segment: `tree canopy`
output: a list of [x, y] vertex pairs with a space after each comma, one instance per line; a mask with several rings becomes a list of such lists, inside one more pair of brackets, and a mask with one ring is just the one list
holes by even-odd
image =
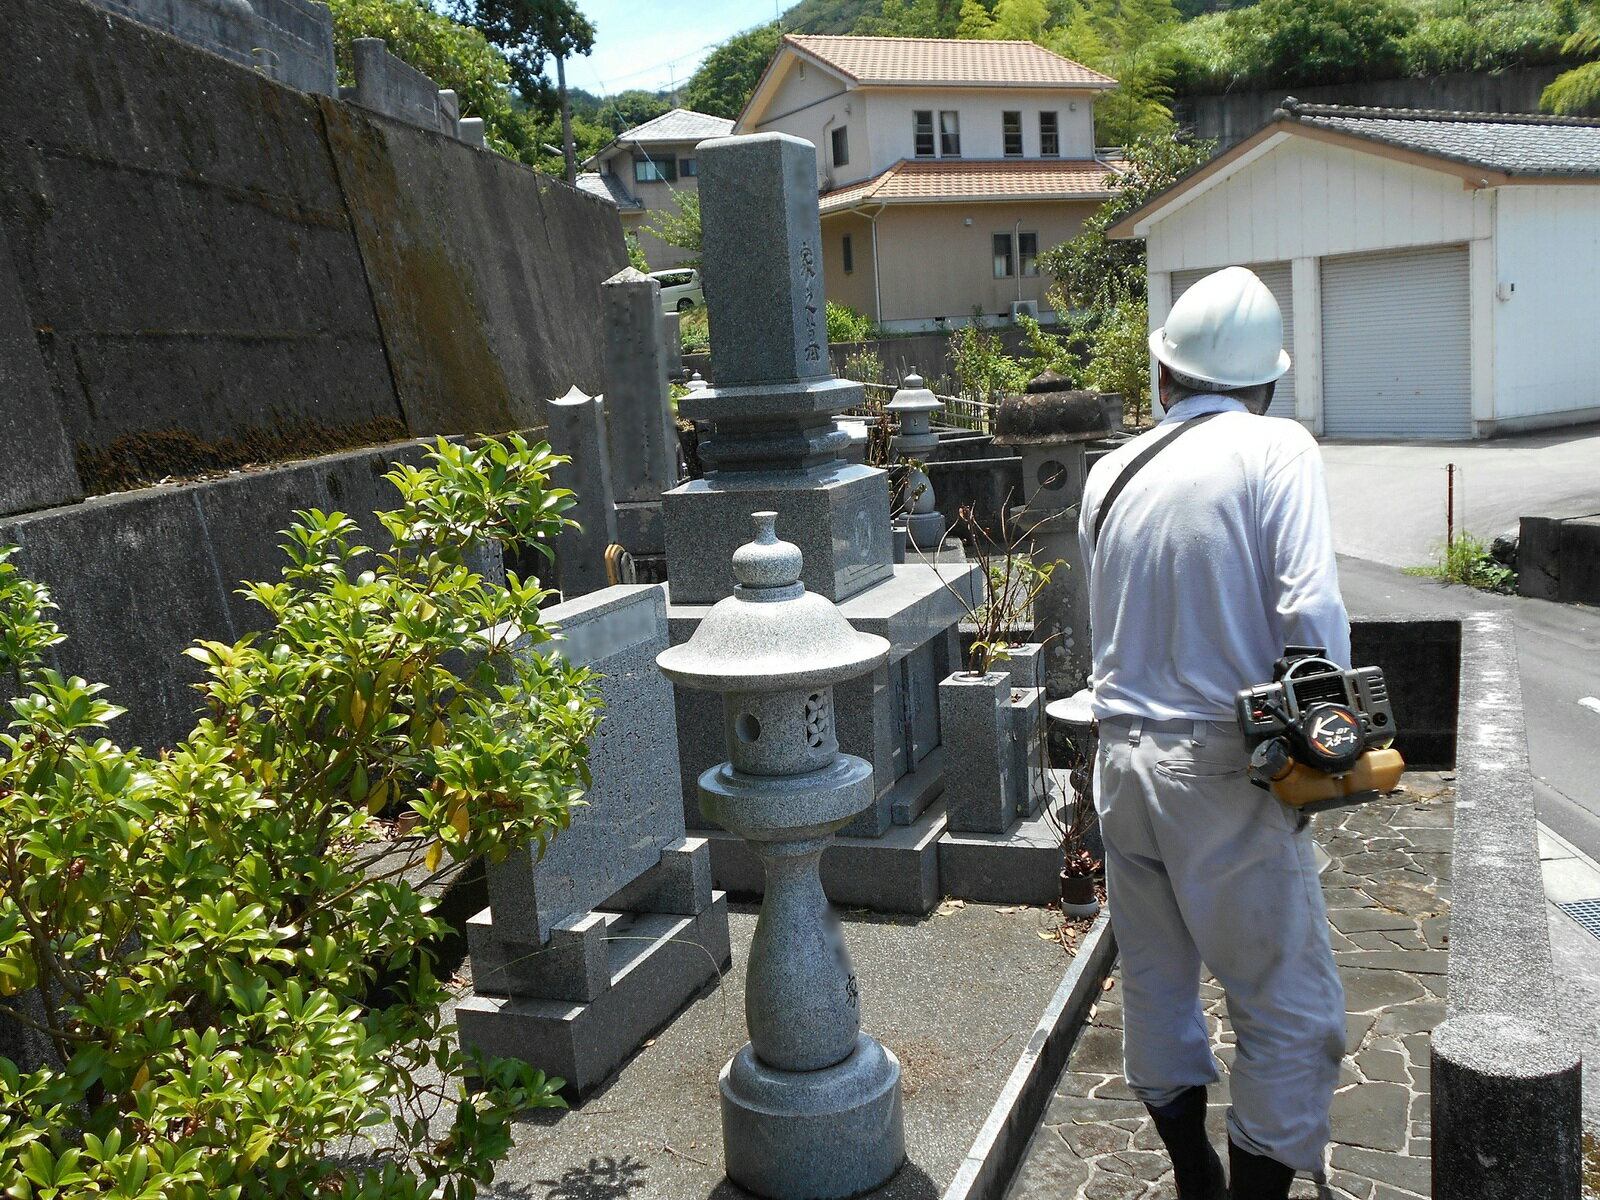
[[454, 0], [455, 13], [461, 21], [481, 31], [486, 39], [506, 56], [512, 82], [525, 101], [541, 112], [554, 111], [560, 102], [546, 75], [546, 59], [553, 57], [562, 59], [591, 52], [596, 30], [572, 0]]
[[757, 27], [734, 36], [714, 50], [690, 79], [685, 92], [685, 105], [695, 111], [736, 120], [782, 39], [777, 23]]

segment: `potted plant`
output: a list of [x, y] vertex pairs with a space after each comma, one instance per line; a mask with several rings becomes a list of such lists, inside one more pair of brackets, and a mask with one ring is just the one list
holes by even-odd
[[1056, 829], [1062, 853], [1062, 867], [1060, 875], [1060, 903], [1063, 916], [1092, 917], [1098, 914], [1100, 905], [1095, 886], [1103, 864], [1096, 854], [1092, 836], [1098, 823], [1093, 798], [1093, 737], [1085, 747], [1074, 739], [1068, 739], [1075, 759], [1068, 764], [1066, 776], [1069, 785], [1060, 808], [1050, 814], [1051, 823]]

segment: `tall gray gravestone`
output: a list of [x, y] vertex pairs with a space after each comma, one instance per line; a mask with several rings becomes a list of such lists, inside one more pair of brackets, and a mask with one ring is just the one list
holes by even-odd
[[[706, 293], [716, 385], [680, 398], [679, 413], [711, 427], [699, 450], [707, 475], [667, 493], [664, 500], [672, 641], [686, 642], [714, 603], [734, 591], [730, 560], [744, 538], [750, 512], [775, 511], [786, 538], [801, 547], [806, 589], [837, 603], [854, 630], [886, 638], [891, 652], [866, 674], [840, 683], [836, 696], [840, 745], [872, 766], [873, 798], [822, 860], [823, 880], [835, 902], [890, 911], [925, 912], [939, 899], [936, 843], [944, 821], [936, 802], [944, 782], [936, 684], [959, 664], [958, 623], [973, 595], [976, 570], [963, 564], [893, 564], [887, 473], [840, 459], [850, 435], [834, 427], [833, 415], [863, 401], [861, 385], [832, 377], [827, 345], [815, 151], [811, 144], [784, 134], [709, 139], [698, 147]], [[692, 795], [698, 775], [724, 757], [717, 706], [705, 693], [679, 688], [677, 699], [685, 795]], [[710, 831], [717, 884], [742, 893], [762, 890], [764, 880], [756, 857], [691, 804], [686, 822]]]
[[892, 575], [888, 490], [881, 471], [840, 460], [848, 436], [834, 427], [833, 414], [863, 402], [862, 387], [831, 375], [824, 304], [820, 223], [816, 197], [816, 155], [810, 143], [775, 133], [707, 140], [697, 148], [704, 257], [703, 272], [716, 386], [681, 398], [680, 414], [712, 426], [699, 450], [706, 475], [666, 494], [666, 542], [674, 603], [710, 604], [732, 592], [728, 563], [745, 536], [745, 523], [752, 510], [776, 509], [804, 554], [806, 587], [837, 603]]
[[613, 586], [544, 611], [563, 639], [538, 648], [591, 668], [597, 675], [604, 716], [588, 750], [592, 783], [571, 821], [543, 850], [527, 845], [488, 869], [489, 906], [467, 924], [475, 991], [457, 1008], [462, 1046], [524, 1061], [565, 1080], [569, 1093], [584, 1098], [606, 1081], [641, 1044], [730, 964], [726, 898], [712, 890], [709, 848], [703, 839], [685, 837], [671, 689], [655, 667], [655, 657], [669, 645], [660, 585]]
[[663, 343], [658, 282], [629, 266], [603, 282], [601, 291], [607, 343], [607, 434], [619, 540], [634, 557], [663, 555], [665, 547], [661, 518], [661, 496], [677, 483], [677, 444], [668, 397], [668, 364]]

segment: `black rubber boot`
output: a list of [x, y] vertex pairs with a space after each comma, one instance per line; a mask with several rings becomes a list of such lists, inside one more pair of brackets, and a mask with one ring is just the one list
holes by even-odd
[[1147, 1105], [1173, 1163], [1178, 1200], [1227, 1200], [1227, 1186], [1222, 1164], [1206, 1133], [1206, 1088], [1194, 1087], [1181, 1094], [1175, 1101], [1160, 1107]]
[[1229, 1200], [1287, 1200], [1290, 1187], [1295, 1175], [1294, 1169], [1274, 1159], [1243, 1150], [1229, 1139], [1230, 1181]]

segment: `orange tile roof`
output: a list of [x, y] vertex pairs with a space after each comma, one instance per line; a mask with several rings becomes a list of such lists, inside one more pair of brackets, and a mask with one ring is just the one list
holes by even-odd
[[863, 203], [903, 203], [953, 201], [1039, 199], [1104, 199], [1116, 190], [1107, 180], [1120, 174], [1114, 165], [1098, 160], [962, 160], [902, 160], [875, 177], [821, 194], [818, 205], [823, 215], [852, 208]]
[[789, 34], [783, 40], [861, 84], [921, 84], [950, 86], [1073, 87], [1104, 89], [1115, 86], [1115, 79], [1026, 41], [973, 40]]

